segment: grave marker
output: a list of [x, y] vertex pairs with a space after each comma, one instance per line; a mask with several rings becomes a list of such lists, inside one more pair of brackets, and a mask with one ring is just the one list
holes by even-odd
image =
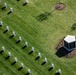
[[13, 11], [13, 9], [11, 7], [10, 10], [7, 14], [11, 14]]
[[19, 35], [18, 42], [17, 40], [16, 44], [22, 41], [22, 39]]
[[26, 0], [24, 4], [22, 5], [24, 6], [28, 4], [29, 3], [28, 0]]
[[29, 75], [31, 72], [31, 70], [29, 68], [28, 71], [25, 75]]
[[3, 22], [1, 20], [0, 22], [0, 27], [2, 27], [3, 26]]
[[24, 68], [24, 64], [22, 62], [21, 65], [19, 69], [17, 70], [19, 71]]
[[11, 65], [13, 65], [17, 63], [17, 58], [15, 56], [14, 61]]
[[47, 63], [47, 58], [44, 58], [44, 60], [42, 64], [40, 65], [45, 65], [43, 64]]
[[25, 42], [25, 45], [21, 48], [23, 49], [27, 47], [28, 46], [28, 42]]
[[35, 60], [37, 60], [41, 57], [41, 53], [38, 53], [38, 54]]
[[61, 74], [61, 69], [58, 69], [58, 73]]
[[54, 69], [54, 64], [52, 63], [50, 68], [47, 70], [49, 71], [53, 69]]
[[8, 56], [4, 59], [6, 60], [10, 58], [11, 57], [11, 53], [9, 52], [8, 51]]
[[5, 2], [4, 5], [2, 8], [2, 10], [6, 8], [7, 8], [7, 4]]
[[11, 36], [9, 37], [12, 38], [15, 36], [15, 32], [13, 31]]
[[34, 52], [34, 47], [32, 47], [31, 51], [28, 53], [31, 54]]
[[7, 33], [5, 32], [9, 31], [9, 27], [7, 26], [6, 25], [6, 30], [2, 33]]
[[2, 49], [0, 52], [0, 54], [4, 52], [4, 51], [5, 50], [3, 46]]

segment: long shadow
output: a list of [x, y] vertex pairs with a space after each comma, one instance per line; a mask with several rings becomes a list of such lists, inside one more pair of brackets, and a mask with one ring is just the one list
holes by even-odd
[[40, 57], [39, 56], [34, 59], [37, 60], [40, 58]]
[[14, 37], [14, 35], [12, 35], [9, 37], [10, 39]]
[[16, 0], [19, 1], [21, 0]]
[[1, 54], [5, 51], [1, 50], [3, 51], [0, 51], [0, 55]]
[[6, 60], [10, 58], [10, 56], [8, 56], [4, 59]]
[[60, 73], [55, 73], [55, 75], [60, 75]]
[[8, 15], [12, 13], [12, 11], [10, 11], [6, 14]]
[[7, 7], [2, 7], [1, 9], [3, 10]]
[[29, 75], [31, 73], [27, 73], [24, 75]]
[[27, 2], [23, 4], [23, 6], [27, 5]]
[[2, 33], [4, 33], [8, 32], [8, 30], [6, 30]]
[[47, 70], [49, 71], [53, 70], [53, 67], [51, 67]]
[[27, 47], [25, 44], [22, 48], [23, 49]]
[[64, 47], [60, 47], [62, 48], [58, 48], [60, 49], [56, 51], [58, 52], [54, 53], [59, 57], [62, 57], [66, 55], [72, 51], [67, 51]]
[[16, 64], [16, 62], [15, 60], [13, 63], [10, 64], [12, 65]]
[[33, 51], [31, 51], [27, 54], [29, 55], [33, 53]]
[[46, 63], [47, 62], [42, 62], [41, 65], [45, 65]]

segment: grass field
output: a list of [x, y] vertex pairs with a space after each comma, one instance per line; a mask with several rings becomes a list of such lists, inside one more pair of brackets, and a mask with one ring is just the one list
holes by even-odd
[[[59, 42], [64, 36], [69, 35], [75, 35], [76, 37], [76, 30], [72, 31], [71, 28], [71, 27], [75, 22], [76, 24], [76, 4], [75, 0], [62, 0], [60, 1], [66, 5], [66, 8], [63, 10], [59, 11], [54, 9], [55, 4], [58, 3], [59, 0], [29, 0], [29, 4], [25, 6], [23, 6], [23, 4], [25, 0], [22, 0], [18, 2], [15, 0], [0, 0], [1, 1], [0, 4], [0, 21], [3, 21], [3, 27], [0, 28], [0, 51], [3, 45], [5, 48], [5, 52], [1, 54], [0, 55], [0, 75], [25, 75], [27, 72], [28, 67], [31, 71], [31, 74], [29, 75], [55, 75], [56, 71], [60, 68], [62, 71], [61, 75], [76, 75], [76, 56], [71, 57], [73, 58], [68, 58], [64, 57], [60, 58], [55, 55], [56, 51], [55, 48]], [[52, 13], [45, 19], [40, 21], [36, 18], [38, 17], [40, 20], [40, 15], [45, 13], [45, 12], [49, 13], [50, 12]], [[17, 57], [18, 61], [15, 65], [11, 66], [11, 64], [14, 60], [14, 57]], [[55, 67], [54, 70], [48, 71], [48, 70], [51, 65], [51, 63], [54, 63]], [[5, 29], [8, 24], [10, 30], [7, 33], [3, 34], [3, 32]], [[35, 48], [35, 52], [33, 54], [29, 55], [27, 54], [31, 51], [31, 47], [33, 47]], [[12, 31], [14, 31], [16, 32], [16, 36], [10, 39], [9, 37], [12, 33]], [[1, 10], [1, 9], [3, 6], [4, 2], [8, 3], [7, 4], [7, 9], [3, 10]], [[42, 56], [41, 57], [39, 60], [35, 60], [35, 59], [37, 56], [38, 52], [40, 52]], [[21, 63], [24, 63], [24, 68], [20, 71], [18, 71], [18, 67], [19, 68]], [[16, 40], [17, 41], [19, 36], [23, 37], [22, 38], [22, 41], [18, 44], [16, 44]], [[49, 61], [44, 65], [42, 66], [41, 64], [46, 56], [47, 60]], [[13, 8], [13, 12], [11, 14], [7, 15], [7, 13], [9, 10], [11, 6]], [[11, 58], [10, 58], [7, 60], [5, 60], [6, 55], [7, 57], [8, 52], [11, 52]], [[28, 44], [28, 47], [24, 49], [22, 49], [22, 47], [27, 40]]]

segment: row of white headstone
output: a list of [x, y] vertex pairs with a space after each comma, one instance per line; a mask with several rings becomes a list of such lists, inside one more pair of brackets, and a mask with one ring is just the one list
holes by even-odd
[[[4, 32], [7, 31], [9, 31], [9, 27], [7, 25], [6, 28]], [[11, 35], [11, 36], [15, 37], [13, 36], [16, 36], [15, 32], [13, 31]], [[0, 27], [4, 26], [3, 25], [3, 22], [1, 20], [0, 22]], [[19, 36], [18, 40], [19, 42], [22, 41], [22, 38]], [[28, 46], [28, 42], [25, 42], [25, 45]], [[32, 48], [32, 50], [33, 50], [33, 49]]]
[[[3, 8], [3, 9], [7, 8], [7, 3], [4, 3]], [[27, 0], [25, 0], [25, 3], [23, 4], [28, 4], [30, 2]], [[10, 11], [12, 11], [12, 8], [10, 8]], [[1, 3], [1, 0], [0, 1]], [[21, 0], [19, 0], [19, 1], [20, 1]]]
[[[47, 63], [47, 58], [44, 58], [43, 62], [46, 63]], [[41, 53], [38, 53], [37, 57], [40, 58], [41, 57]], [[19, 35], [18, 41], [22, 41], [22, 39]], [[13, 31], [11, 35], [12, 37], [12, 35], [15, 36], [15, 32]], [[10, 27], [6, 26], [6, 30], [4, 31], [9, 30], [9, 28]], [[24, 46], [28, 46], [28, 41], [27, 43], [26, 41]], [[3, 24], [1, 20], [0, 22], [0, 26], [4, 25]], [[31, 52], [34, 52], [34, 47], [32, 47]], [[54, 65], [53, 62], [51, 67], [53, 70], [54, 66]], [[5, 51], [4, 50], [4, 47], [2, 47], [2, 51], [1, 52]], [[11, 53], [10, 55], [10, 51], [8, 54], [8, 57], [10, 57]], [[60, 74], [61, 72], [60, 68], [59, 70], [58, 70]]]
[[[37, 57], [41, 58], [39, 57], [41, 57], [41, 53], [39, 52], [37, 55]], [[50, 67], [50, 68], [54, 69], [54, 64], [52, 63]], [[43, 62], [46, 63], [47, 63], [47, 58], [44, 58]], [[58, 69], [57, 73], [61, 74], [61, 69]], [[34, 47], [32, 47], [31, 51], [35, 52], [34, 51]]]
[[[13, 65], [17, 63], [18, 61], [16, 57], [15, 56], [13, 63], [10, 65]], [[11, 56], [11, 52], [8, 52], [8, 54], [6, 58], [4, 59], [9, 59]], [[24, 64], [22, 62], [19, 68], [20, 71], [23, 67], [24, 69]], [[2, 51], [1, 49], [0, 53], [5, 51], [5, 49], [6, 48], [2, 47]], [[30, 70], [29, 68], [28, 71], [29, 75], [31, 71]]]
[[[8, 56], [5, 58], [7, 59], [11, 57], [11, 53], [9, 52], [8, 51]], [[15, 56], [14, 61], [12, 64], [13, 65], [18, 61], [16, 57]], [[21, 65], [19, 69], [20, 71], [23, 67], [24, 69], [24, 64], [22, 62]], [[5, 48], [3, 46], [2, 49], [0, 52], [0, 53], [3, 52], [4, 52]], [[50, 68], [54, 69], [54, 64], [52, 63], [50, 67]], [[44, 58], [43, 62], [47, 63], [47, 58]], [[58, 72], [60, 75], [61, 73], [61, 69], [58, 69], [57, 73]], [[41, 57], [41, 53], [37, 53], [39, 54], [36, 56]], [[34, 51], [34, 47], [33, 46], [31, 50]], [[28, 70], [30, 74], [30, 70], [28, 68]]]
[[[41, 57], [41, 53], [39, 52], [37, 56], [39, 59]], [[46, 63], [47, 63], [47, 58], [44, 58], [43, 62]], [[21, 37], [19, 35], [18, 41], [22, 41]], [[28, 42], [25, 42], [24, 46], [28, 46]], [[31, 52], [34, 52], [34, 47], [32, 47]], [[11, 55], [10, 51], [8, 54], [8, 57], [12, 56]], [[53, 70], [54, 66], [54, 65], [53, 62], [51, 67]], [[13, 31], [11, 35], [14, 35], [15, 37], [15, 32]], [[4, 52], [4, 47], [2, 47], [2, 51], [0, 52]], [[9, 27], [7, 25], [6, 30], [9, 30]], [[60, 74], [61, 72], [60, 68], [59, 70], [58, 70]], [[1, 24], [2, 24], [2, 20], [0, 23]]]
[[[7, 4], [5, 2], [2, 8], [2, 10], [6, 9], [7, 8]], [[13, 10], [11, 6], [10, 9], [8, 13], [6, 14], [9, 14], [13, 12]]]
[[[2, 10], [6, 9], [7, 7], [7, 3], [4, 3], [3, 8], [2, 6]], [[13, 12], [13, 8], [11, 6], [10, 9], [8, 13], [6, 14], [9, 14]], [[29, 3], [28, 0], [26, 0], [24, 4], [23, 5], [23, 6]], [[0, 0], [0, 2], [1, 2], [1, 1]]]

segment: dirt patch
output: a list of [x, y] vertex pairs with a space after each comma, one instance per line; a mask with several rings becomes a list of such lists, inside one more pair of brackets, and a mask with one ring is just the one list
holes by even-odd
[[67, 58], [71, 58], [72, 56], [76, 55], [76, 50], [74, 50], [72, 51], [66, 55]]
[[61, 10], [65, 9], [66, 5], [63, 3], [56, 3], [55, 6], [55, 10]]

